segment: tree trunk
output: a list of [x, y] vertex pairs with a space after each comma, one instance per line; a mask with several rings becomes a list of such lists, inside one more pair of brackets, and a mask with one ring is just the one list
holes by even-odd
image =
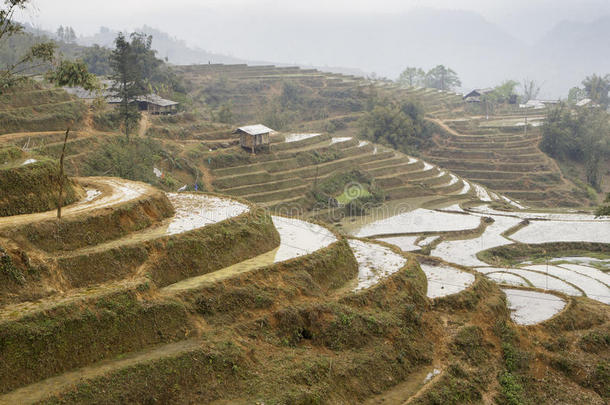
[[61, 211], [63, 203], [64, 176], [64, 160], [67, 142], [69, 135], [70, 128], [68, 127], [66, 131], [65, 136], [64, 142], [60, 159], [59, 176], [59, 194], [58, 198], [57, 219], [60, 220], [61, 218]]

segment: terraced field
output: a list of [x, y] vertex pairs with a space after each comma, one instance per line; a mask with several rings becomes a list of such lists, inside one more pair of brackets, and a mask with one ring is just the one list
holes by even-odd
[[[533, 150], [538, 136], [534, 129], [525, 136], [512, 129], [519, 117], [504, 117], [484, 125], [443, 121], [462, 113], [461, 96], [429, 89], [398, 87], [390, 83], [291, 67], [203, 65], [177, 68], [188, 84], [194, 105], [202, 111], [229, 103], [238, 121], [258, 121], [288, 82], [294, 85], [304, 108], [294, 125], [272, 137], [269, 151], [251, 155], [241, 150], [229, 124], [212, 123], [207, 116], [157, 117], [138, 136], [151, 136], [166, 148], [164, 156], [155, 162], [154, 174], [175, 179], [174, 189], [195, 185], [212, 193], [164, 192], [147, 184], [109, 177], [78, 178], [81, 199], [65, 208], [62, 222], [55, 221], [53, 212], [0, 217], [0, 403], [236, 403], [439, 403], [447, 395], [502, 398], [502, 386], [495, 376], [504, 376], [505, 343], [499, 327], [536, 348], [525, 356], [537, 362], [531, 369], [546, 370], [545, 379], [527, 378], [532, 399], [549, 390], [544, 381], [553, 381], [553, 402], [603, 404], [607, 396], [597, 384], [596, 362], [608, 356], [577, 349], [585, 380], [578, 390], [550, 348], [558, 328], [570, 325], [563, 335], [572, 347], [582, 347], [583, 333], [608, 327], [608, 220], [577, 214], [533, 212], [503, 194], [530, 202], [524, 192], [544, 184], [548, 197], [567, 187], [561, 178], [554, 180], [555, 167]], [[357, 138], [356, 123], [371, 93], [418, 99], [446, 133], [436, 138], [437, 148], [420, 159]], [[0, 134], [0, 144], [20, 146], [19, 156], [0, 169], [37, 166], [39, 155], [57, 156], [63, 137], [64, 108], [81, 111], [60, 91], [37, 88], [10, 100], [0, 98], [0, 118], [36, 110], [42, 119], [24, 131], [19, 125]], [[315, 187], [354, 169], [364, 173], [384, 191], [388, 203], [364, 218], [332, 218], [332, 208], [316, 206]], [[85, 126], [69, 142], [69, 170], [76, 174], [85, 157], [111, 134], [98, 133]], [[542, 263], [541, 256], [562, 240], [583, 240], [594, 257], [573, 257], [563, 254]], [[304, 216], [342, 224], [343, 233], [321, 223], [306, 222]], [[591, 321], [574, 332], [575, 319]], [[512, 212], [495, 210], [499, 204], [519, 209]], [[543, 344], [529, 342], [531, 333], [544, 340]], [[575, 255], [584, 249], [571, 247], [563, 250]], [[443, 211], [416, 207], [449, 206]], [[385, 222], [370, 219], [382, 211]], [[469, 352], [472, 347], [482, 348], [484, 355]], [[337, 200], [352, 189], [337, 190]], [[40, 105], [31, 104], [34, 94], [39, 95]], [[399, 211], [394, 217], [383, 209]]]
[[[603, 259], [571, 257], [558, 257], [582, 244], [593, 250], [600, 249], [607, 258], [610, 244], [610, 217], [596, 218], [592, 215], [527, 211], [498, 211], [486, 205], [478, 205], [466, 210], [455, 204], [442, 210], [417, 209], [362, 225], [351, 224], [351, 232], [357, 236], [375, 238], [406, 251], [418, 252], [428, 249], [430, 256], [442, 259], [445, 263], [422, 263], [422, 267], [429, 280], [429, 293], [432, 297], [460, 291], [474, 281], [472, 275], [462, 270], [469, 268], [502, 285], [521, 288], [521, 290], [507, 290], [510, 308], [514, 311], [513, 321], [524, 324], [532, 324], [549, 319], [565, 307], [567, 300], [564, 296], [549, 296], [549, 291], [572, 296], [585, 296], [604, 304], [610, 304], [610, 286], [607, 272], [610, 267], [610, 258]], [[495, 256], [486, 252], [497, 252], [498, 257], [505, 246], [518, 251], [523, 245], [537, 247], [545, 255], [538, 258], [538, 265], [526, 260], [527, 254], [515, 263], [493, 266]], [[532, 309], [532, 302], [541, 307], [545, 315]], [[539, 264], [542, 258], [546, 259], [546, 264]]]
[[435, 138], [435, 146], [424, 153], [425, 158], [466, 178], [484, 185], [511, 198], [533, 206], [580, 206], [582, 203], [574, 192], [575, 186], [565, 179], [556, 163], [538, 148], [541, 137], [539, 129], [531, 124], [536, 122], [534, 117], [529, 118], [527, 130], [522, 118], [513, 118], [509, 116], [491, 117], [489, 121], [479, 119], [441, 120], [436, 118], [435, 122], [443, 129]]
[[[465, 188], [467, 182], [422, 161], [380, 146], [361, 142], [349, 137], [334, 143], [332, 137], [320, 135], [306, 140], [293, 142], [279, 142], [271, 145], [271, 151], [281, 150], [264, 157], [264, 161], [258, 163], [225, 167], [211, 170], [215, 189], [225, 194], [239, 196], [266, 207], [289, 210], [295, 207], [306, 211], [312, 204], [310, 193], [316, 184], [338, 173], [358, 169], [371, 175], [375, 183], [383, 189], [389, 199], [396, 199], [426, 196], [450, 196], [465, 198], [471, 190]], [[324, 163], [308, 162], [303, 156], [313, 153], [333, 157]]]
[[[229, 328], [241, 329], [262, 310], [281, 313], [283, 306], [308, 304], [312, 298], [343, 299], [355, 290], [370, 289], [398, 271], [418, 274], [406, 256], [374, 243], [350, 242], [328, 228], [296, 219], [269, 216], [251, 205], [224, 197], [194, 193], [164, 194], [145, 184], [112, 178], [78, 179], [87, 191], [87, 198], [66, 208], [63, 225], [50, 220], [54, 212], [0, 218], [0, 239], [3, 255], [14, 261], [11, 274], [16, 280], [3, 280], [0, 304], [1, 367], [0, 404], [26, 404], [57, 399], [81, 402], [83, 384], [111, 388], [104, 381], [142, 367], [156, 366], [201, 354], [214, 334], [222, 334]], [[94, 239], [65, 231], [86, 228], [98, 236]], [[302, 291], [276, 288], [282, 283], [289, 284], [299, 280]], [[54, 240], [48, 236], [50, 227], [57, 227]], [[177, 366], [183, 372], [192, 373], [192, 367]], [[26, 264], [16, 260], [28, 256], [32, 259]], [[358, 263], [351, 252], [350, 246], [357, 251]], [[273, 286], [274, 296], [264, 292]], [[29, 274], [35, 266], [38, 270], [36, 275]], [[121, 390], [121, 396], [130, 395], [127, 390]], [[247, 288], [254, 288], [250, 297]]]
[[29, 82], [0, 95], [0, 135], [15, 132], [64, 130], [69, 122], [74, 127], [80, 125], [85, 116], [87, 108], [83, 102], [70, 96], [63, 89], [47, 88], [37, 83]]

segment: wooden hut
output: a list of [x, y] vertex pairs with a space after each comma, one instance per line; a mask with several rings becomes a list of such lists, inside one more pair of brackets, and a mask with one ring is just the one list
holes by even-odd
[[151, 114], [156, 115], [161, 115], [174, 114], [177, 112], [178, 102], [173, 101], [165, 99], [155, 94], [150, 94], [143, 97], [138, 98], [138, 104], [140, 111], [147, 111]]
[[254, 154], [256, 150], [264, 147], [268, 147], [270, 142], [269, 137], [270, 133], [275, 132], [275, 131], [263, 125], [258, 124], [256, 125], [244, 126], [237, 129], [234, 133], [240, 133], [240, 145], [244, 148], [252, 151]]
[[492, 92], [494, 90], [491, 88], [486, 88], [484, 89], [475, 89], [463, 96], [463, 100], [466, 102], [471, 103], [477, 103], [482, 102], [481, 97], [487, 94]]

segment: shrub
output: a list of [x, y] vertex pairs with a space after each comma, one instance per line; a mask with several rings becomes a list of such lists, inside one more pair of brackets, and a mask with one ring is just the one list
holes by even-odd
[[84, 163], [83, 171], [86, 176], [112, 176], [152, 183], [156, 182], [156, 178], [153, 172], [154, 163], [159, 160], [162, 153], [162, 146], [156, 141], [148, 138], [135, 138], [128, 142], [122, 138], [110, 139], [99, 148], [90, 153]]

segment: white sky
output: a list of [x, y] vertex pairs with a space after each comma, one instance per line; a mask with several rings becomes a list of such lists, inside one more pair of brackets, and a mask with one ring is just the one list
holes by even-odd
[[507, 28], [514, 24], [524, 24], [525, 28], [534, 32], [546, 30], [562, 19], [588, 20], [605, 13], [610, 13], [610, 0], [202, 0], [32, 0], [35, 10], [29, 10], [21, 19], [47, 29], [54, 29], [61, 24], [73, 26], [79, 33], [92, 34], [102, 25], [112, 28], [129, 28], [148, 24], [171, 32], [173, 27], [183, 32], [186, 27], [180, 27], [180, 21], [165, 18], [168, 14], [175, 15], [183, 12], [188, 15], [204, 12], [206, 8], [221, 10], [246, 12], [249, 8], [271, 12], [285, 11], [325, 13], [394, 13], [407, 11], [414, 7], [428, 7], [469, 10], [476, 11], [491, 21]]

